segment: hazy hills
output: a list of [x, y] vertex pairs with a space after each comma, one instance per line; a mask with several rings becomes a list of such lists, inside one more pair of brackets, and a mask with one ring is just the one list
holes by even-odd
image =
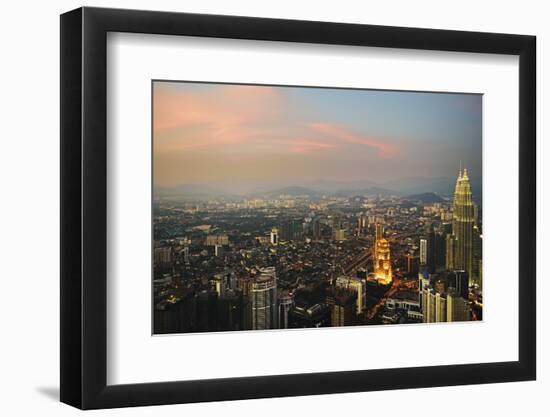
[[[281, 195], [299, 196], [304, 195], [314, 198], [323, 196], [346, 197], [362, 195], [400, 196], [429, 203], [443, 200], [440, 196], [451, 196], [454, 190], [456, 178], [446, 177], [411, 177], [384, 182], [376, 182], [368, 180], [352, 181], [341, 181], [321, 180], [292, 184], [257, 184], [252, 185], [234, 184], [214, 185], [186, 184], [170, 187], [157, 186], [154, 191], [156, 197], [170, 198], [181, 200], [210, 198], [223, 196], [229, 198], [275, 198]], [[471, 182], [475, 201], [481, 201], [481, 178], [472, 178]]]

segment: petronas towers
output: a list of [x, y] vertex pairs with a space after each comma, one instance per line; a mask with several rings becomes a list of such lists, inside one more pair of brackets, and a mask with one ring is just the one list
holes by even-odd
[[457, 178], [454, 195], [453, 204], [452, 235], [448, 236], [447, 245], [447, 268], [455, 270], [463, 270], [467, 272], [469, 277], [470, 285], [479, 284], [479, 257], [476, 251], [477, 243], [476, 239], [480, 238], [476, 224], [475, 213], [475, 207], [472, 198], [472, 191], [467, 169], [461, 169]]

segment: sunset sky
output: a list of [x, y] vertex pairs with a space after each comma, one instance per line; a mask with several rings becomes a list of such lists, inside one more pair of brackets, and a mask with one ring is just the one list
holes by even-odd
[[427, 177], [456, 176], [460, 159], [473, 176], [481, 176], [482, 96], [478, 95], [291, 87], [233, 85], [175, 82], [154, 82], [153, 107], [154, 184], [162, 186], [198, 184], [240, 188], [262, 184], [294, 185], [318, 180], [356, 181], [361, 180], [383, 181], [409, 177], [423, 176]]

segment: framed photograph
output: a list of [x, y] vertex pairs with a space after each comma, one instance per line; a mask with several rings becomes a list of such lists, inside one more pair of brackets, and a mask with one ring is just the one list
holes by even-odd
[[536, 375], [535, 37], [531, 36], [226, 16], [93, 8], [81, 8], [61, 15], [61, 402], [88, 409], [534, 380]]

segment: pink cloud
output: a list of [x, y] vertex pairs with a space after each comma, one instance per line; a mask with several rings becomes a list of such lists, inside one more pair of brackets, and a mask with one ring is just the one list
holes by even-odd
[[234, 145], [272, 136], [270, 132], [285, 111], [286, 101], [280, 92], [270, 87], [244, 86], [219, 86], [204, 92], [197, 92], [158, 85], [154, 88], [154, 118], [155, 150], [170, 152], [211, 146]]
[[326, 143], [310, 140], [289, 140], [289, 146], [288, 151], [292, 153], [308, 153], [313, 151], [331, 149], [336, 147], [336, 144]]
[[339, 125], [330, 123], [318, 122], [316, 123], [310, 123], [308, 126], [315, 132], [333, 140], [354, 144], [358, 144], [367, 146], [376, 150], [379, 157], [384, 158], [392, 158], [398, 155], [400, 150], [397, 146], [386, 141], [381, 140], [356, 134], [349, 131]]
[[400, 152], [398, 147], [386, 141], [356, 134], [337, 124], [325, 122], [298, 123], [294, 121], [286, 98], [282, 92], [276, 88], [260, 86], [227, 85], [217, 86], [204, 90], [197, 90], [159, 83], [154, 87], [154, 116], [155, 152], [164, 153], [202, 149], [209, 150], [213, 149], [225, 152], [248, 152], [271, 153], [288, 152], [296, 154], [306, 154], [323, 152], [350, 144], [364, 145], [375, 150], [379, 158], [394, 158]]
[[223, 126], [231, 126], [236, 124], [249, 123], [270, 119], [280, 113], [284, 100], [281, 94], [273, 88], [269, 87], [245, 86], [221, 86], [204, 93], [199, 93], [182, 90], [165, 88], [161, 85], [154, 89], [154, 126], [156, 130], [161, 130], [178, 128], [204, 124]]

